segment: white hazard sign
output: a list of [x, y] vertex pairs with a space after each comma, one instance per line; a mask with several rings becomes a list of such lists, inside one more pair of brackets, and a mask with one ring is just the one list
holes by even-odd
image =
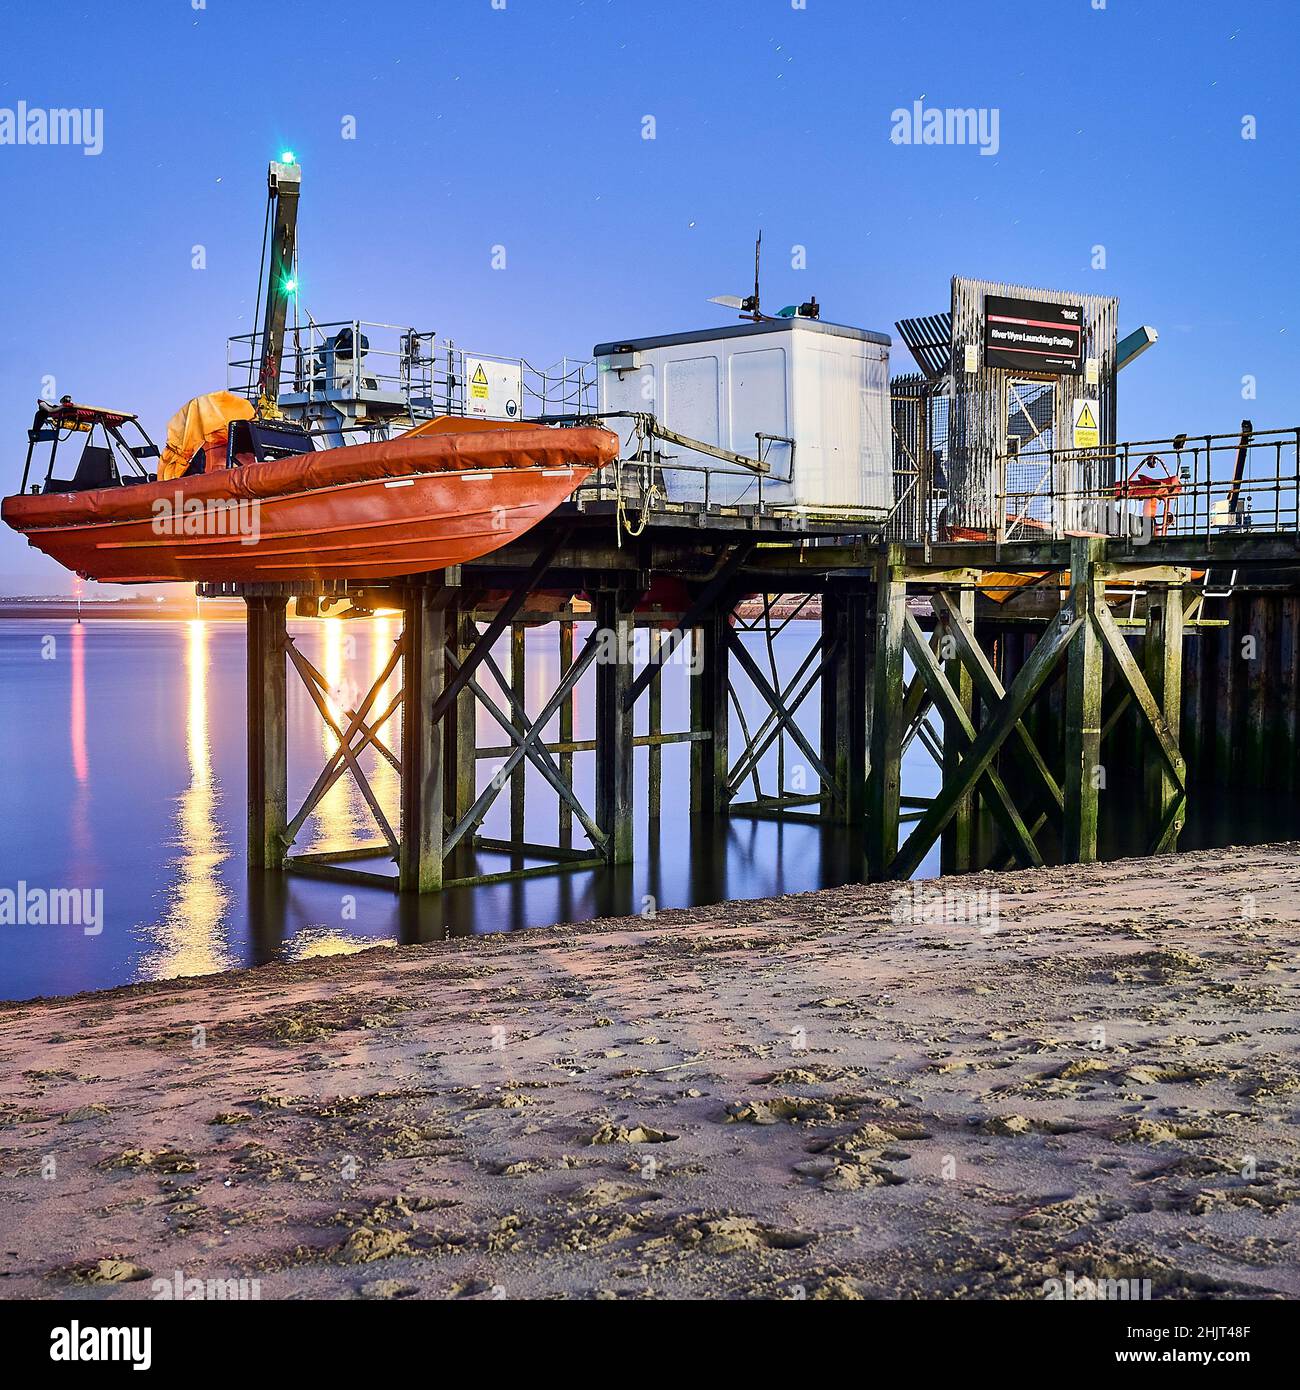
[[465, 398], [466, 414], [473, 417], [509, 420], [520, 419], [522, 414], [522, 366], [517, 362], [513, 363], [466, 357], [464, 363], [466, 385]]

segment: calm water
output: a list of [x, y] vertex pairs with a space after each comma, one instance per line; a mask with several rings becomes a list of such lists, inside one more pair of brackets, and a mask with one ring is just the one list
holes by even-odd
[[[641, 911], [648, 897], [664, 908], [809, 890], [860, 878], [860, 853], [844, 831], [743, 819], [689, 827], [687, 747], [669, 747], [663, 755], [663, 815], [657, 826], [644, 814], [647, 750], [638, 750], [636, 863], [626, 870], [568, 873], [415, 899], [388, 891], [249, 872], [245, 860], [244, 634], [242, 624], [221, 621], [147, 622], [0, 620], [0, 727], [3, 731], [4, 813], [0, 826], [0, 887], [103, 889], [103, 931], [92, 937], [77, 926], [0, 925], [0, 997], [24, 998], [357, 950], [381, 942], [499, 931]], [[379, 674], [398, 634], [397, 618], [360, 622], [329, 620], [292, 624], [300, 648], [348, 704]], [[351, 777], [338, 780], [297, 840], [299, 851], [372, 843], [381, 838]], [[301, 683], [290, 670], [290, 812], [296, 809], [335, 745]], [[557, 652], [553, 628], [529, 634], [529, 710], [538, 712], [556, 682]], [[539, 775], [529, 772], [527, 839], [555, 843], [555, 798]], [[685, 668], [665, 671], [663, 728], [680, 730], [688, 724]], [[362, 761], [392, 824], [397, 822], [398, 776], [370, 752]], [[818, 633], [814, 623], [793, 623], [780, 638], [782, 671], [791, 675]], [[918, 744], [908, 756], [905, 794], [932, 795], [939, 778]], [[482, 829], [487, 836], [508, 836], [509, 790], [494, 805]], [[595, 755], [575, 756], [575, 782], [590, 806]], [[579, 700], [576, 737], [591, 737], [590, 672]], [[485, 747], [506, 741], [489, 714], [480, 710], [479, 741]], [[761, 724], [765, 707], [753, 691], [742, 703], [751, 731]], [[815, 746], [816, 691], [798, 713]], [[775, 790], [775, 751], [763, 764], [764, 792]], [[504, 857], [480, 855], [480, 872], [507, 868]], [[799, 754], [789, 748], [786, 773], [793, 785]], [[500, 763], [481, 760], [480, 787]], [[921, 872], [937, 872], [937, 853]]]
[[[636, 863], [625, 870], [567, 873], [422, 897], [247, 870], [244, 851], [245, 755], [243, 624], [198, 619], [186, 623], [0, 620], [0, 736], [3, 740], [3, 816], [0, 820], [0, 887], [101, 889], [104, 929], [90, 936], [78, 926], [0, 925], [0, 998], [25, 998], [358, 950], [382, 942], [406, 942], [642, 912], [650, 899], [661, 909], [811, 890], [861, 878], [861, 846], [844, 830], [743, 819], [691, 823], [687, 746], [668, 747], [663, 754], [663, 812], [657, 824], [645, 812], [648, 750], [637, 750]], [[398, 633], [397, 620], [295, 622], [294, 639], [336, 692], [335, 707], [354, 703], [380, 672]], [[1290, 838], [1300, 835], [1300, 807], [1280, 798], [1203, 793], [1193, 795], [1183, 848]], [[298, 838], [298, 851], [370, 844], [380, 839], [360, 790], [345, 776], [334, 785]], [[290, 670], [290, 805], [295, 811], [334, 746], [300, 681]], [[535, 629], [529, 634], [529, 711], [539, 711], [558, 679], [555, 629]], [[556, 843], [556, 799], [539, 775], [529, 770], [526, 835], [534, 843]], [[939, 773], [918, 740], [904, 759], [904, 795], [933, 796]], [[687, 727], [685, 666], [669, 664], [664, 673], [664, 729]], [[391, 823], [397, 824], [398, 777], [388, 764], [368, 751], [361, 760]], [[795, 622], [779, 638], [779, 662], [787, 680], [817, 637], [817, 624]], [[1124, 816], [1103, 806], [1105, 853], [1142, 853], [1140, 837]], [[508, 836], [509, 791], [499, 796], [482, 827], [487, 836]], [[586, 806], [592, 803], [594, 754], [575, 756], [575, 782]], [[580, 689], [575, 736], [591, 737], [591, 672]], [[751, 732], [761, 725], [766, 707], [742, 679], [744, 716]], [[479, 711], [479, 745], [500, 745], [505, 738], [489, 714]], [[801, 724], [816, 747], [816, 692], [798, 711]], [[776, 789], [775, 748], [759, 768], [766, 794]], [[479, 873], [510, 867], [505, 857], [480, 854]], [[797, 784], [800, 754], [787, 748], [786, 785]], [[479, 761], [480, 789], [501, 763]], [[922, 864], [920, 877], [938, 872], [937, 849]], [[733, 761], [742, 735], [733, 716]]]

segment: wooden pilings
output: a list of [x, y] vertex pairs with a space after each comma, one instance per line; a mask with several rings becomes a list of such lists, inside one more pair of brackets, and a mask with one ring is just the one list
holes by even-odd
[[1101, 724], [1102, 656], [1099, 634], [1094, 620], [1099, 606], [1105, 607], [1104, 576], [1101, 567], [1106, 542], [1083, 537], [1072, 542], [1068, 606], [1081, 621], [1068, 651], [1066, 684], [1064, 808], [1063, 849], [1067, 862], [1093, 862], [1097, 852], [1099, 791], [1103, 774], [1099, 761]]
[[[1182, 669], [1184, 637], [1182, 588], [1175, 586], [1157, 585], [1148, 590], [1145, 634], [1143, 649], [1143, 674], [1175, 743], [1179, 742], [1182, 708]], [[1148, 822], [1162, 828], [1172, 815], [1172, 822], [1157, 848], [1173, 848], [1184, 820], [1177, 810], [1181, 792], [1157, 744], [1150, 740], [1145, 747], [1144, 771], [1145, 799]]]
[[[563, 682], [574, 663], [574, 623], [570, 620], [561, 620], [559, 624], [558, 645], [558, 678]], [[559, 736], [561, 747], [571, 745], [574, 739], [575, 696], [571, 691], [562, 701], [559, 712]], [[568, 801], [562, 797], [558, 798], [557, 827], [559, 846], [571, 849], [573, 841], [573, 809]], [[558, 763], [560, 776], [565, 786], [571, 790], [573, 786], [573, 752], [565, 751], [559, 754]]]
[[[957, 590], [953, 600], [956, 612], [953, 622], [948, 620], [947, 610], [940, 608], [936, 613], [939, 636], [939, 657], [945, 664], [945, 674], [959, 707], [970, 721], [975, 714], [973, 674], [962, 659], [959, 638], [953, 629], [956, 615], [972, 632], [975, 624], [975, 591], [968, 585]], [[969, 793], [958, 801], [953, 818], [941, 837], [941, 872], [946, 874], [970, 871], [977, 867], [975, 836], [977, 799], [975, 793]], [[962, 743], [959, 722], [954, 712], [944, 719], [944, 781], [956, 777], [960, 763]]]
[[[444, 739], [443, 753], [447, 774], [444, 787], [444, 811], [446, 820], [457, 824], [466, 814], [477, 797], [477, 770], [476, 704], [474, 692], [467, 686], [459, 694], [445, 717], [449, 727]], [[447, 626], [448, 645], [460, 663], [466, 660], [478, 636], [477, 628], [469, 614], [456, 610], [448, 613]]]
[[867, 862], [871, 878], [886, 877], [898, 851], [903, 741], [906, 730], [903, 716], [904, 638], [907, 593], [901, 546], [889, 546], [883, 551], [878, 565], [875, 606], [872, 700], [870, 731], [870, 768], [867, 789]]
[[287, 820], [287, 630], [285, 598], [246, 597], [247, 696], [248, 862], [252, 868], [280, 868], [286, 847], [284, 837]]
[[728, 810], [727, 793], [729, 746], [729, 668], [728, 613], [718, 609], [705, 614], [696, 630], [695, 639], [698, 644], [690, 679], [691, 729], [704, 737], [691, 745], [691, 807], [693, 814], [720, 815]]
[[[1186, 815], [1187, 778], [1178, 744], [1184, 701], [1183, 570], [1132, 560], [1117, 570], [1102, 539], [1082, 538], [1043, 554], [1042, 623], [1033, 646], [975, 592], [981, 573], [999, 562], [866, 544], [832, 564], [817, 546], [804, 551], [803, 596], [821, 597], [821, 627], [793, 675], [778, 671], [781, 634], [802, 605], [777, 605], [763, 583], [766, 547], [718, 547], [712, 577], [694, 580], [672, 631], [640, 607], [652, 571], [599, 570], [566, 580], [595, 602], [590, 628], [583, 603], [554, 604], [544, 557], [509, 572], [492, 590], [445, 576], [391, 587], [404, 606], [403, 632], [368, 695], [349, 709], [287, 636], [285, 598], [249, 597], [249, 862], [417, 892], [632, 861], [637, 814], [656, 817], [671, 788], [662, 752], [670, 743], [689, 743], [691, 811], [704, 816], [772, 816], [859, 829], [866, 878], [908, 877], [937, 856], [946, 872], [1097, 857], [1109, 783], [1129, 769], [1142, 795], [1119, 802], [1127, 821], [1141, 803], [1157, 850], [1173, 848]], [[1239, 605], [1213, 662], [1206, 647], [1194, 671], [1238, 660], [1237, 643], [1266, 653], [1227, 695], [1233, 717], [1257, 723], [1246, 769], [1263, 776], [1286, 716], [1269, 702], [1300, 649], [1300, 601], [1292, 595], [1266, 613]], [[299, 812], [286, 818], [286, 656], [338, 743]], [[352, 776], [380, 829], [383, 843], [290, 855], [293, 841], [331, 785]], [[662, 668], [690, 631], [690, 729], [666, 733]], [[558, 682], [544, 700], [537, 697], [538, 625], [553, 619], [558, 633]], [[903, 795], [903, 762], [928, 753], [940, 770], [938, 791]], [[367, 774], [378, 759], [400, 773], [400, 831]], [[1108, 607], [1106, 585], [1123, 579], [1144, 589], [1145, 620]], [[557, 798], [554, 844], [525, 800], [542, 784]], [[364, 857], [396, 861], [397, 876], [322, 861]], [[594, 728], [577, 736], [579, 685], [594, 694]], [[636, 624], [650, 628], [649, 666], [637, 674]], [[735, 596], [755, 592], [765, 598], [733, 623]], [[401, 751], [384, 725], [402, 711]], [[490, 722], [496, 743], [480, 747], [475, 727]], [[404, 689], [380, 694], [401, 662]], [[645, 733], [636, 734], [636, 705], [646, 696]], [[486, 758], [495, 774], [480, 790], [477, 767]], [[1202, 681], [1196, 692], [1208, 720], [1214, 707]], [[769, 657], [757, 660], [752, 644], [765, 633]], [[1050, 699], [1061, 704], [1060, 718], [1042, 718]], [[760, 784], [776, 764], [776, 795]], [[809, 729], [820, 701], [820, 740]], [[732, 755], [732, 709], [741, 746]], [[737, 795], [753, 781], [752, 802]], [[504, 856], [502, 870], [482, 856]]]
[[606, 589], [597, 596], [596, 620], [601, 650], [596, 659], [596, 770], [595, 799], [596, 821], [608, 838], [606, 853], [611, 864], [631, 863], [633, 856], [633, 809], [634, 709], [627, 699], [633, 680], [633, 623], [631, 605], [623, 591]]
[[840, 791], [840, 798], [823, 797], [823, 811], [843, 824], [860, 825], [865, 813], [868, 754], [868, 699], [871, 665], [871, 598], [863, 589], [839, 587], [829, 589], [822, 598], [822, 628], [825, 659], [820, 676], [822, 760]]
[[[448, 720], [434, 720], [434, 709], [445, 687], [446, 613], [434, 588], [422, 587], [406, 590], [404, 605], [404, 704], [402, 728], [401, 824], [397, 884], [402, 891], [434, 892], [443, 886], [444, 796], [443, 742]], [[455, 711], [454, 700], [448, 716]]]

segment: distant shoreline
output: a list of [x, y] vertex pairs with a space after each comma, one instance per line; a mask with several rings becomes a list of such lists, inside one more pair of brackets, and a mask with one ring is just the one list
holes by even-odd
[[168, 621], [187, 620], [199, 615], [211, 620], [242, 620], [244, 615], [243, 603], [238, 600], [200, 600], [198, 609], [193, 598], [184, 601], [147, 599], [101, 600], [84, 600], [79, 604], [75, 598], [20, 599], [0, 599], [0, 619], [50, 619], [74, 621], [79, 617], [83, 620], [105, 619], [145, 621]]

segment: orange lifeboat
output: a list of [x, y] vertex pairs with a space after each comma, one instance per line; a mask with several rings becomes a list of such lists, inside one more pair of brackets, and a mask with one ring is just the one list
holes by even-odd
[[[280, 456], [253, 462], [237, 441], [255, 422], [231, 426], [230, 466], [159, 481], [146, 474], [136, 481], [120, 473], [109, 449], [100, 448], [87, 467], [88, 444], [71, 483], [47, 477], [42, 491], [4, 498], [0, 517], [35, 547], [84, 577], [106, 582], [205, 581], [263, 581], [382, 578], [433, 571], [474, 559], [508, 544], [547, 515], [618, 452], [618, 436], [602, 428], [533, 426], [522, 422], [493, 428], [440, 421], [390, 440], [315, 451], [311, 437], [280, 427]], [[117, 433], [133, 416], [65, 403], [45, 411], [45, 429], [90, 432], [103, 416]], [[137, 458], [158, 452], [151, 447], [127, 450]]]

